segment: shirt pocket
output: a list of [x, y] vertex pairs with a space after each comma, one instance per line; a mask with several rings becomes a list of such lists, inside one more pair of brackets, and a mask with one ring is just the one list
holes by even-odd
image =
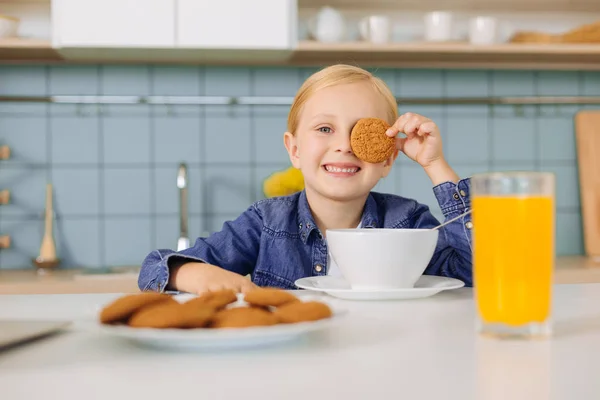
[[272, 273], [264, 271], [256, 270], [252, 276], [252, 280], [257, 286], [264, 287], [269, 287], [278, 288], [286, 290], [296, 290], [298, 289], [293, 282]]

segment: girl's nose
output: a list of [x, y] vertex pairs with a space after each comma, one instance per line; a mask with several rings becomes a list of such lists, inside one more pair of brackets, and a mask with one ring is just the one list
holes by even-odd
[[336, 137], [335, 148], [337, 152], [349, 153], [352, 153], [352, 151], [350, 139], [350, 133], [341, 133]]

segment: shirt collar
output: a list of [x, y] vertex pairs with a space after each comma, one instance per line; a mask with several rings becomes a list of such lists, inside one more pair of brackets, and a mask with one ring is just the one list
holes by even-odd
[[[297, 218], [298, 228], [301, 240], [306, 243], [313, 231], [317, 231], [320, 234], [313, 218], [307, 199], [305, 190], [302, 190], [299, 197]], [[377, 204], [371, 193], [367, 198], [361, 219], [361, 228], [377, 228], [379, 225]]]

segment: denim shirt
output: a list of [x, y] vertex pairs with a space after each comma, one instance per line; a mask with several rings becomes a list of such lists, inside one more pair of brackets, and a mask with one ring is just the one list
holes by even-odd
[[[259, 200], [234, 220], [225, 222], [221, 230], [205, 238], [197, 238], [193, 246], [178, 252], [166, 249], [153, 250], [143, 261], [138, 281], [139, 288], [143, 291], [164, 291], [169, 279], [170, 267], [186, 261], [209, 263], [244, 276], [250, 274], [255, 285], [292, 289], [297, 289], [293, 282], [303, 277], [327, 275], [327, 244], [315, 223], [304, 190], [291, 195]], [[448, 224], [440, 230], [437, 246], [424, 274], [452, 277], [463, 281], [466, 286], [472, 286], [472, 249], [471, 218], [470, 214]], [[367, 198], [360, 223], [363, 228], [429, 228], [438, 225], [439, 221], [431, 214], [429, 207], [414, 200], [396, 195], [371, 192]], [[465, 179], [457, 183], [447, 182], [435, 186], [433, 190], [446, 220], [456, 217], [470, 209], [469, 180]]]

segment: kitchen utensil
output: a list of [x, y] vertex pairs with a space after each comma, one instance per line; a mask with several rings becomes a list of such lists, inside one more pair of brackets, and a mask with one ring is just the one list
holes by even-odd
[[303, 278], [296, 280], [294, 284], [299, 288], [309, 291], [326, 293], [331, 296], [348, 300], [400, 300], [424, 298], [434, 295], [442, 291], [457, 289], [465, 286], [464, 282], [457, 279], [438, 276], [424, 275], [420, 276], [413, 287], [404, 288], [373, 290], [363, 290], [352, 288], [350, 284], [343, 278], [329, 275], [323, 276], [315, 276]]
[[331, 7], [326, 6], [320, 9], [319, 12], [308, 21], [308, 29], [312, 38], [321, 42], [339, 42], [344, 39], [346, 32], [345, 20], [341, 13]]
[[491, 44], [496, 43], [498, 26], [496, 18], [483, 16], [478, 16], [469, 20], [469, 40], [471, 44], [482, 45]]
[[471, 213], [471, 210], [468, 210], [460, 215], [449, 220], [433, 228], [430, 229], [435, 230], [436, 230], [444, 226], [461, 218]]
[[453, 18], [452, 13], [443, 11], [435, 11], [426, 14], [424, 18], [425, 28], [425, 40], [435, 42], [444, 41], [448, 41], [451, 39]]
[[470, 185], [473, 214], [473, 283], [477, 308], [476, 326], [479, 333], [497, 338], [513, 337], [527, 339], [550, 336], [552, 332], [552, 288], [555, 253], [555, 177], [552, 173], [532, 171], [509, 171], [477, 174], [472, 176]]
[[8, 190], [3, 190], [1, 191], [0, 192], [0, 204], [8, 204], [10, 200], [10, 191]]
[[0, 236], [0, 248], [9, 248], [11, 244], [11, 237], [7, 235], [2, 235], [4, 236]]
[[0, 146], [0, 159], [5, 160], [9, 159], [11, 154], [10, 147], [6, 145], [2, 145], [4, 146]]
[[34, 261], [38, 268], [52, 268], [59, 264], [56, 254], [55, 242], [53, 236], [53, 218], [54, 214], [53, 210], [52, 193], [52, 184], [48, 183], [46, 187], [46, 199], [45, 222], [45, 230], [40, 249], [39, 256]]
[[358, 26], [361, 37], [365, 40], [374, 43], [386, 43], [390, 41], [391, 31], [391, 22], [389, 16], [373, 15], [364, 18], [360, 20]]
[[34, 339], [38, 339], [63, 330], [71, 325], [71, 321], [45, 320], [0, 320], [0, 348], [4, 348], [27, 342], [28, 343]]
[[588, 110], [578, 112], [575, 117], [576, 145], [578, 157], [580, 190], [585, 250], [586, 255], [596, 258], [600, 258], [600, 110]]
[[177, 251], [180, 251], [189, 248], [190, 244], [188, 233], [188, 203], [187, 199], [188, 193], [188, 185], [187, 166], [183, 163], [179, 166], [177, 178], [177, 186], [179, 190], [180, 200], [180, 235], [177, 244]]
[[327, 229], [326, 234], [328, 249], [333, 262], [338, 266], [341, 274], [354, 290], [377, 290], [407, 288], [413, 287], [415, 283], [427, 267], [435, 250], [439, 235], [439, 231], [430, 229], [394, 228], [355, 228], [351, 229]]

